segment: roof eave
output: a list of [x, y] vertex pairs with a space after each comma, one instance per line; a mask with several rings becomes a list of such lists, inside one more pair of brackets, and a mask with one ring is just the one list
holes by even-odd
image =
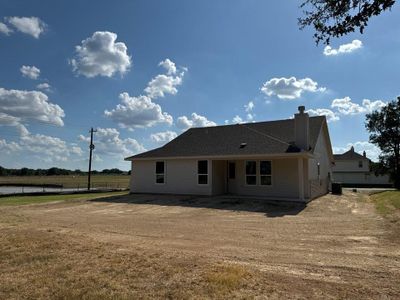
[[303, 151], [305, 152], [287, 153], [265, 154], [253, 154], [231, 155], [219, 155], [185, 156], [153, 157], [137, 157], [133, 156], [124, 159], [127, 161], [137, 161], [158, 160], [166, 160], [189, 159], [218, 159], [222, 160], [231, 159], [259, 158], [277, 158], [275, 159], [282, 158], [312, 158], [313, 154], [311, 152]]

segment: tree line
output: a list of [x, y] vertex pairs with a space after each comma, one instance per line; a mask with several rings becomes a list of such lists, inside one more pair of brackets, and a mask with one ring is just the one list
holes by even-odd
[[[28, 168], [12, 169], [5, 168], [0, 165], [0, 176], [43, 176], [66, 175], [86, 175], [89, 173], [78, 169], [74, 170], [71, 170], [54, 167], [47, 169], [32, 169]], [[130, 175], [130, 171], [126, 172], [121, 170], [117, 168], [113, 168], [111, 169], [104, 169], [101, 171], [92, 170], [92, 174], [97, 175], [95, 174], [112, 175]]]

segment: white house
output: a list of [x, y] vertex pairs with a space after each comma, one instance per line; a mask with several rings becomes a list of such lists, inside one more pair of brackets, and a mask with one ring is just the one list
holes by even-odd
[[350, 186], [363, 186], [386, 185], [390, 185], [389, 176], [387, 175], [381, 175], [377, 176], [372, 172], [370, 170], [370, 160], [367, 158], [365, 150], [362, 155], [361, 155], [354, 151], [354, 147], [350, 147], [352, 148], [346, 152], [342, 154], [334, 154], [335, 163], [332, 169], [334, 181], [339, 182], [345, 185]]
[[293, 200], [305, 202], [328, 192], [333, 158], [332, 148], [325, 116], [309, 117], [302, 105], [293, 119], [189, 129], [173, 140], [159, 148], [126, 158], [132, 162], [131, 182], [130, 187], [131, 193], [157, 193], [211, 195], [230, 194], [261, 197], [279, 200]]

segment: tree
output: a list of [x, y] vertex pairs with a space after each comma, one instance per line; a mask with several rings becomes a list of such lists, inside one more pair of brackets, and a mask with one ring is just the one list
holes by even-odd
[[314, 38], [317, 44], [322, 41], [325, 44], [329, 44], [332, 37], [336, 38], [358, 30], [362, 34], [371, 17], [381, 14], [383, 11], [390, 10], [397, 0], [309, 0], [305, 0], [300, 6], [303, 10], [304, 17], [297, 19], [301, 30], [308, 26], [313, 26], [315, 31]]
[[379, 158], [380, 166], [380, 171], [385, 170], [389, 172], [396, 188], [400, 190], [400, 96], [397, 99], [389, 103], [379, 111], [375, 111], [366, 115], [366, 127], [370, 134], [369, 141], [378, 146], [382, 153]]

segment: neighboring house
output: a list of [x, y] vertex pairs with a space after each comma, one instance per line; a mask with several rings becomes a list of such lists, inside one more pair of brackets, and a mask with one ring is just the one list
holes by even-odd
[[130, 189], [132, 193], [155, 193], [213, 195], [228, 194], [263, 197], [278, 200], [293, 200], [306, 202], [321, 195], [328, 193], [333, 155], [327, 124], [325, 116], [311, 117], [305, 112], [304, 106], [300, 106], [293, 119], [190, 129], [160, 148], [126, 158], [127, 161], [132, 161], [132, 172]]
[[363, 186], [386, 185], [390, 185], [389, 176], [387, 175], [381, 175], [377, 176], [372, 172], [370, 170], [370, 160], [367, 158], [365, 150], [362, 155], [354, 151], [354, 146], [350, 150], [342, 154], [334, 154], [335, 163], [333, 167], [333, 178], [335, 182], [339, 182], [346, 186]]

